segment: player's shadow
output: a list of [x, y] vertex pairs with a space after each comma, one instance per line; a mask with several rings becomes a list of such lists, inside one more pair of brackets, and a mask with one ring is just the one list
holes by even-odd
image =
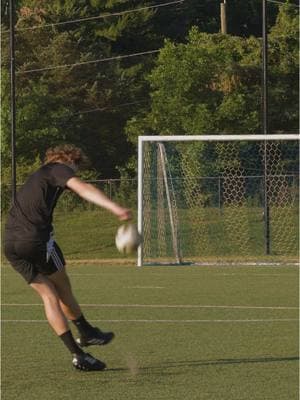
[[[162, 368], [165, 372], [167, 369], [187, 367], [202, 367], [216, 365], [228, 365], [241, 364], [262, 363], [285, 362], [296, 361], [300, 360], [298, 356], [293, 356], [291, 357], [267, 357], [245, 358], [228, 359], [206, 360], [197, 360], [175, 361], [171, 361], [163, 362], [158, 365], [138, 366], [138, 371], [141, 372], [154, 372], [157, 370], [161, 371]], [[110, 371], [128, 371], [130, 368], [113, 368], [115, 369], [110, 369]]]
[[221, 365], [236, 364], [259, 363], [266, 363], [279, 362], [296, 361], [300, 358], [296, 356], [294, 357], [266, 357], [248, 358], [226, 359], [209, 360], [189, 361], [176, 361], [172, 362], [172, 361], [164, 363], [164, 367], [177, 367], [188, 366], [186, 367], [193, 366], [202, 366]]

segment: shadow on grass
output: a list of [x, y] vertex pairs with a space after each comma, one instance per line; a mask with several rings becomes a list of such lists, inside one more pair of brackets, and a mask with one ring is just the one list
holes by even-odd
[[[246, 358], [228, 359], [206, 360], [200, 360], [178, 361], [173, 361], [163, 362], [159, 365], [145, 366], [138, 367], [138, 371], [150, 371], [172, 368], [193, 367], [197, 367], [217, 365], [231, 365], [238, 364], [261, 363], [286, 362], [295, 361], [299, 361], [298, 355], [293, 357], [268, 357]], [[113, 368], [107, 370], [112, 372], [127, 371], [130, 369], [128, 368]]]
[[209, 360], [193, 361], [189, 361], [169, 362], [165, 363], [165, 367], [182, 366], [192, 366], [196, 365], [201, 366], [218, 365], [237, 364], [258, 363], [262, 363], [279, 362], [296, 361], [300, 358], [296, 356], [294, 357], [268, 357], [250, 358], [228, 359]]

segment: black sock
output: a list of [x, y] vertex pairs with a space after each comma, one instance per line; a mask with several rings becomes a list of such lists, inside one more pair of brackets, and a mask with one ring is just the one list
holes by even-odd
[[62, 340], [65, 345], [69, 350], [72, 354], [83, 354], [84, 352], [77, 344], [70, 330], [66, 332], [59, 336]]
[[72, 321], [77, 328], [80, 334], [84, 336], [88, 336], [89, 335], [93, 332], [94, 328], [88, 322], [82, 314], [80, 317], [75, 320], [72, 320]]

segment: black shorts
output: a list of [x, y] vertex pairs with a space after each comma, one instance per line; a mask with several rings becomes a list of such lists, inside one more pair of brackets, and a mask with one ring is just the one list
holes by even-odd
[[50, 275], [64, 268], [65, 262], [63, 254], [56, 242], [52, 241], [51, 252], [47, 251], [47, 242], [13, 241], [8, 241], [4, 243], [4, 252], [6, 257], [16, 271], [20, 273], [29, 285], [39, 273], [45, 275]]

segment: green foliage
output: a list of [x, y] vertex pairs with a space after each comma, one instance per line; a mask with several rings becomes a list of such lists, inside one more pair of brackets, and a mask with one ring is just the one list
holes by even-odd
[[152, 91], [152, 108], [150, 113], [139, 120], [135, 117], [128, 125], [127, 129], [131, 139], [136, 135], [146, 133], [149, 126], [152, 128], [152, 132], [158, 134], [184, 134], [257, 132], [259, 125], [259, 108], [260, 104], [259, 89], [260, 72], [258, 55], [259, 41], [253, 38], [246, 39], [218, 34], [212, 35], [201, 33], [195, 27], [190, 31], [188, 44], [177, 44], [167, 41], [159, 56], [157, 67], [153, 70], [149, 77]]
[[10, 124], [11, 120], [10, 115], [10, 109], [9, 86], [9, 75], [7, 70], [3, 69], [1, 77], [1, 136], [1, 153], [2, 167], [10, 163]]
[[283, 130], [298, 131], [299, 123], [299, 28], [298, 9], [287, 4], [280, 8], [276, 23], [272, 28], [269, 36], [270, 46], [270, 53], [269, 57], [270, 67], [270, 84], [269, 88], [270, 94], [270, 130]]
[[[227, 35], [202, 33], [195, 26], [189, 33], [187, 44], [177, 44], [167, 39], [160, 53], [156, 66], [149, 75], [151, 90], [151, 111], [134, 116], [127, 124], [127, 133], [129, 140], [135, 143], [139, 134], [162, 134], [167, 135], [182, 134], [229, 133], [261, 133], [261, 40], [252, 37], [244, 38]], [[285, 4], [280, 9], [276, 22], [270, 33], [269, 66], [270, 80], [269, 84], [270, 102], [270, 132], [280, 130], [286, 131], [296, 129], [298, 122], [298, 85], [294, 85], [298, 80], [298, 10], [294, 7]]]
[[[17, 14], [16, 48], [17, 84], [17, 163], [31, 163], [36, 156], [41, 157], [49, 144], [72, 142], [82, 147], [89, 155], [99, 177], [118, 177], [121, 170], [135, 153], [135, 147], [138, 134], [172, 134], [225, 132], [260, 132], [261, 66], [261, 42], [255, 37], [260, 34], [261, 3], [256, 0], [249, 0], [246, 5], [242, 0], [233, 0], [228, 3], [228, 32], [248, 38], [220, 35], [219, 2], [191, 0], [188, 7], [182, 4], [122, 14], [80, 22], [44, 27], [48, 24], [138, 9], [153, 4], [145, 1], [114, 0], [68, 1], [18, 0], [16, 4]], [[298, 64], [297, 25], [297, 8], [288, 6], [280, 7], [271, 3], [268, 9], [268, 20], [271, 28], [270, 35], [271, 130], [294, 129], [298, 124], [297, 77]], [[7, 31], [2, 37], [2, 162], [6, 167], [10, 164], [9, 44]], [[29, 73], [28, 70], [84, 62], [162, 48], [156, 68], [153, 69], [156, 56], [135, 57], [107, 62], [93, 63]], [[4, 30], [8, 28], [7, 8], [4, 3], [1, 7]]]
[[[81, 146], [89, 155], [100, 176], [113, 177], [117, 172], [117, 165], [124, 164], [132, 151], [132, 147], [127, 141], [122, 129], [127, 119], [133, 115], [135, 107], [126, 107], [120, 112], [114, 105], [135, 102], [143, 91], [143, 60], [138, 58], [132, 61], [115, 61], [107, 63], [95, 63], [79, 65], [73, 68], [61, 68], [29, 73], [25, 71], [33, 69], [77, 63], [100, 59], [131, 52], [130, 46], [124, 46], [125, 37], [130, 39], [138, 29], [143, 30], [144, 23], [151, 17], [152, 12], [139, 13], [133, 17], [123, 16], [101, 19], [84, 23], [67, 25], [35, 30], [21, 30], [33, 25], [42, 25], [46, 23], [92, 16], [114, 11], [120, 6], [130, 9], [129, 2], [110, 1], [104, 2], [69, 1], [65, 2], [55, 1], [47, 3], [36, 0], [22, 1], [18, 13], [16, 44], [17, 71], [17, 145], [18, 163], [23, 159], [29, 161], [37, 155], [41, 156], [49, 145], [64, 142], [71, 142]], [[8, 118], [3, 118], [3, 137], [4, 164], [10, 163], [10, 133]], [[3, 95], [5, 99], [4, 116], [9, 116], [9, 85], [4, 85]], [[8, 41], [6, 37], [4, 49], [3, 66], [8, 69]]]

